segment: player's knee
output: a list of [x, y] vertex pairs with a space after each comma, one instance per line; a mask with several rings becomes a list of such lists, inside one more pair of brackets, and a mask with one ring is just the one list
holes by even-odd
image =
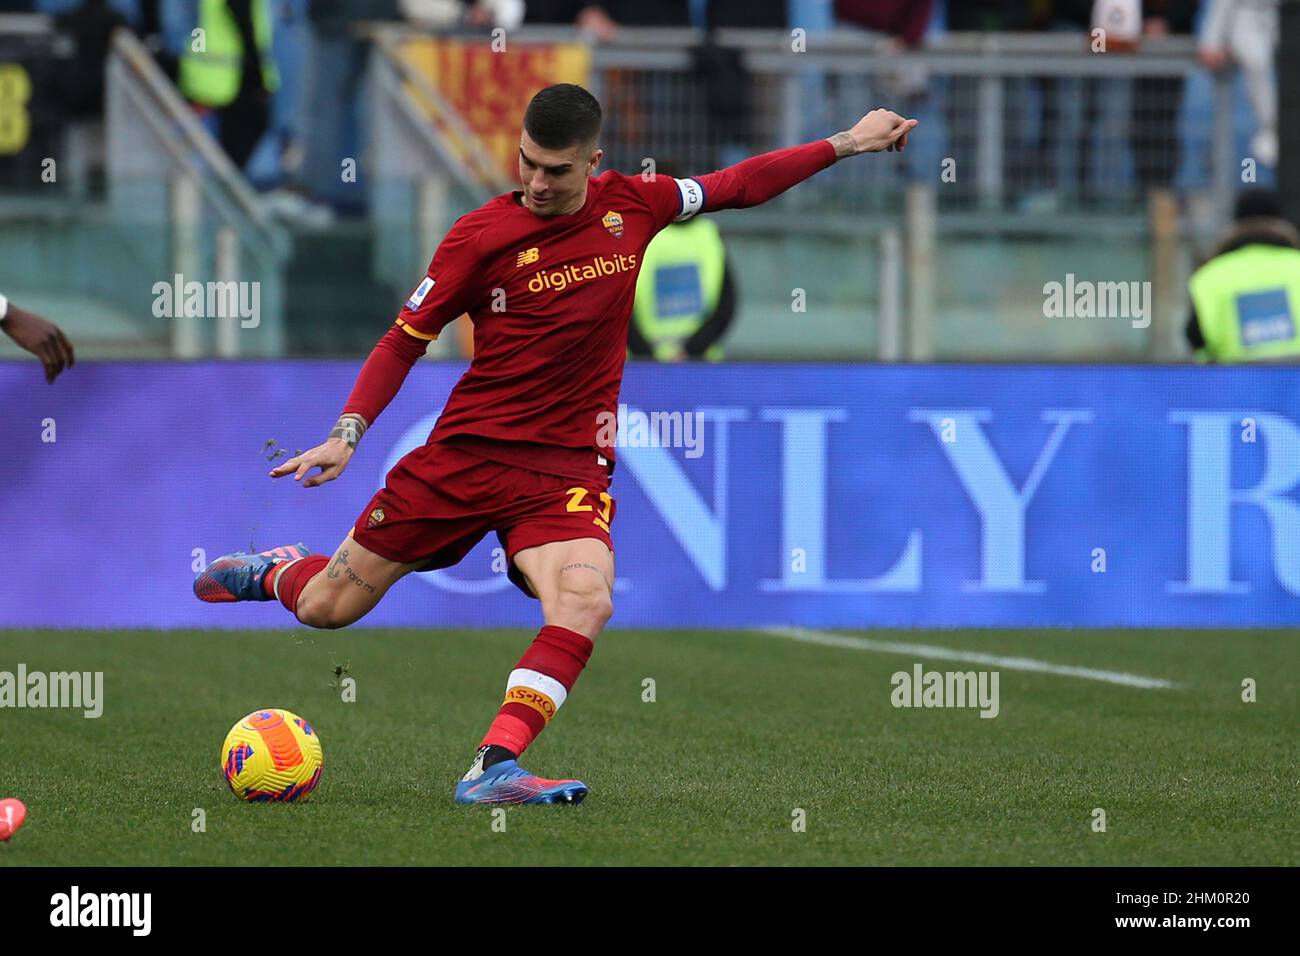
[[300, 622], [314, 628], [327, 629], [339, 629], [352, 623], [358, 618], [354, 615], [344, 613], [337, 603], [326, 596], [304, 593], [296, 608], [296, 616]]
[[565, 582], [559, 591], [556, 601], [556, 618], [564, 626], [593, 638], [606, 624], [614, 612], [610, 592], [602, 579], [597, 581]]

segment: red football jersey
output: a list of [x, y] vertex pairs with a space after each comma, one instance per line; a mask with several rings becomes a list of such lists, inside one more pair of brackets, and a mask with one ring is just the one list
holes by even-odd
[[570, 215], [538, 216], [522, 205], [518, 191], [497, 197], [457, 221], [441, 243], [425, 276], [366, 362], [343, 410], [373, 422], [397, 391], [410, 368], [445, 325], [466, 312], [474, 323], [474, 355], [470, 366], [454, 388], [429, 440], [454, 439], [484, 458], [579, 479], [614, 461], [613, 432], [634, 293], [644, 250], [655, 234], [674, 220], [684, 220], [700, 212], [759, 205], [835, 162], [835, 149], [826, 139], [759, 155], [717, 172], [680, 180], [664, 176], [645, 178], [608, 172], [589, 180], [585, 206]]
[[[651, 181], [608, 171], [589, 180], [586, 202], [576, 213], [543, 217], [526, 209], [517, 191], [497, 197], [457, 221], [438, 248], [426, 276], [399, 314], [397, 323], [416, 336], [431, 337], [464, 312], [474, 321], [473, 362], [454, 388], [432, 435], [434, 441], [462, 435], [555, 448], [561, 457], [585, 454], [589, 472], [600, 455], [612, 462], [615, 449], [601, 445], [603, 413], [615, 414], [626, 352], [629, 318], [643, 251], [654, 236], [672, 221], [687, 219], [702, 209], [703, 194], [697, 181], [657, 177]], [[536, 464], [539, 448], [512, 449]]]

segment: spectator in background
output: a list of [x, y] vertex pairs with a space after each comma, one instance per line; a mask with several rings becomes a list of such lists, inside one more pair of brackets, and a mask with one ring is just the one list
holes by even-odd
[[702, 0], [690, 6], [691, 24], [704, 31], [704, 40], [691, 51], [693, 75], [699, 99], [704, 105], [703, 125], [710, 148], [706, 166], [719, 168], [735, 164], [753, 153], [755, 147], [753, 99], [764, 92], [755, 88], [755, 80], [746, 67], [740, 50], [715, 43], [713, 30], [740, 27], [771, 29], [784, 29], [787, 25], [785, 0]]
[[[884, 68], [858, 71], [826, 71], [823, 75], [809, 74], [824, 90], [810, 90], [808, 94], [829, 105], [831, 116], [860, 109], [863, 103], [888, 102], [937, 131], [944, 126], [937, 116], [947, 99], [948, 84], [941, 78], [932, 79], [928, 67], [908, 55], [920, 46], [933, 27], [941, 33], [943, 25], [935, 16], [940, 6], [932, 0], [833, 0], [834, 23], [830, 30], [846, 34], [869, 32], [877, 35], [863, 56], [872, 61], [883, 61]], [[852, 175], [860, 184], [864, 177], [878, 196], [889, 193], [888, 184], [909, 178], [915, 181], [931, 180], [942, 156], [939, 136], [934, 136], [895, 163], [879, 164], [868, 170], [833, 169], [828, 175], [841, 181]], [[817, 123], [823, 126], [829, 117], [823, 116]]]
[[192, 42], [182, 53], [179, 70], [179, 84], [182, 93], [203, 112], [215, 116], [218, 140], [236, 167], [243, 167], [269, 126], [271, 93], [279, 86], [279, 75], [272, 53], [273, 26], [268, 0], [200, 0], [198, 20], [202, 43]]
[[[437, 0], [398, 0], [398, 7], [402, 17], [415, 25], [430, 29], [443, 30], [465, 26], [478, 29], [499, 26], [509, 30], [518, 27], [524, 18], [525, 0]], [[369, 19], [379, 19], [372, 13]]]
[[308, 9], [310, 37], [306, 84], [308, 88], [301, 176], [301, 184], [311, 197], [340, 210], [359, 211], [365, 207], [359, 183], [344, 183], [341, 173], [343, 159], [361, 157], [360, 102], [367, 51], [365, 40], [354, 32], [354, 26], [367, 19], [397, 19], [399, 10], [396, 0], [311, 0]]
[[651, 3], [644, 0], [526, 0], [525, 22], [531, 24], [571, 24], [591, 34], [599, 42], [609, 42], [613, 40], [620, 25], [631, 26], [685, 27], [691, 25], [690, 0], [657, 0]]
[[1023, 0], [955, 0], [947, 5], [947, 28], [954, 32], [973, 31], [1011, 31], [1026, 30], [1039, 25], [1048, 4], [1041, 1], [1028, 3]]
[[1193, 306], [1186, 327], [1186, 338], [1199, 359], [1220, 362], [1265, 361], [1300, 361], [1300, 232], [1282, 216], [1281, 198], [1271, 190], [1256, 189], [1243, 193], [1238, 199], [1232, 228], [1222, 238], [1211, 258], [1193, 274], [1188, 284]]
[[[1082, 78], [1045, 76], [1035, 82], [1041, 94], [1042, 112], [1036, 141], [1027, 154], [1029, 161], [1022, 177], [1028, 183], [1052, 187], [1053, 192], [1043, 208], [1052, 209], [1059, 205], [1061, 192], [1073, 198], [1097, 199], [1102, 191], [1099, 172], [1094, 166], [1094, 141], [1101, 118], [1099, 103], [1103, 81], [1092, 77]], [[1081, 48], [1087, 43], [1094, 12], [1094, 0], [1053, 0], [1044, 26], [1050, 32], [1078, 34]], [[1124, 81], [1107, 81], [1107, 92], [1119, 90]], [[1043, 196], [1029, 198], [1029, 206], [1038, 206]]]
[[243, 169], [252, 186], [262, 192], [275, 215], [292, 220], [302, 219], [307, 210], [298, 208], [304, 201], [299, 194], [286, 187], [299, 172], [302, 155], [302, 132], [308, 114], [306, 98], [308, 30], [307, 11], [310, 0], [271, 0], [272, 16], [272, 54], [276, 62], [280, 83], [270, 98], [268, 128]]
[[[719, 342], [735, 315], [736, 299], [734, 278], [716, 222], [710, 217], [695, 217], [684, 222], [670, 224], [652, 240], [642, 256], [629, 331], [629, 350], [634, 357], [668, 361], [705, 358], [715, 362], [723, 356]], [[655, 175], [681, 179], [678, 171], [661, 164]]]
[[[1066, 77], [1045, 76], [1031, 78], [1025, 91], [1012, 97], [1042, 104], [1023, 146], [1013, 145], [1008, 180], [1028, 186], [1021, 206], [1047, 213], [1059, 207], [1063, 199], [1104, 206], [1132, 195], [1122, 145], [1131, 144], [1135, 177], [1140, 188], [1169, 187], [1178, 166], [1178, 118], [1184, 83], [1182, 77]], [[1079, 49], [1088, 49], [1094, 41], [1091, 32], [1095, 24], [1131, 21], [1135, 32], [1125, 37], [1115, 26], [1107, 30], [1104, 55], [1119, 56], [1136, 48], [1142, 37], [1157, 37], [1190, 30], [1197, 0], [1128, 0], [1053, 0], [1034, 22], [1052, 32], [1078, 34]], [[1145, 11], [1145, 18], [1137, 20], [1138, 9]]]
[[52, 16], [56, 31], [70, 43], [71, 50], [60, 58], [60, 64], [49, 85], [63, 108], [63, 153], [60, 162], [60, 177], [69, 196], [86, 198], [96, 190], [105, 161], [103, 119], [105, 87], [105, 70], [113, 35], [117, 28], [128, 24], [138, 11], [129, 0], [38, 0], [34, 10]]
[[1234, 61], [1241, 69], [1258, 128], [1250, 143], [1251, 154], [1264, 166], [1275, 167], [1278, 159], [1278, 96], [1273, 63], [1280, 29], [1278, 0], [1208, 0], [1208, 6], [1199, 37], [1199, 55], [1204, 65], [1217, 72]]
[[139, 15], [133, 26], [164, 72], [174, 82], [178, 79], [179, 57], [169, 35], [170, 24], [168, 17], [170, 3], [166, 0], [139, 0]]
[[[522, 0], [481, 0], [471, 3], [460, 0], [311, 0], [308, 7], [310, 50], [305, 79], [307, 105], [299, 183], [295, 183], [313, 199], [344, 213], [359, 213], [366, 207], [363, 181], [345, 182], [340, 173], [344, 158], [360, 158], [365, 114], [362, 103], [368, 44], [357, 28], [366, 22], [404, 20], [426, 29], [443, 30], [463, 26], [479, 29], [496, 26], [512, 29], [521, 23], [526, 8]], [[307, 209], [302, 202], [293, 203], [282, 189], [277, 197], [281, 212], [299, 219], [298, 211]], [[311, 222], [323, 222], [317, 207], [305, 213]], [[535, 0], [528, 0], [527, 7], [531, 10]]]
[[[841, 25], [850, 25], [885, 34], [888, 38], [887, 54], [892, 55], [900, 54], [919, 46], [928, 29], [934, 13], [934, 0], [835, 0], [834, 8]], [[885, 98], [914, 100], [925, 94], [928, 81], [925, 69], [913, 68], [902, 61], [898, 70], [882, 77]], [[864, 90], [864, 102], [872, 99], [872, 95]], [[909, 103], [908, 109], [915, 109], [914, 104]]]
[[895, 52], [917, 47], [924, 36], [934, 11], [934, 0], [835, 0], [834, 7], [837, 18], [867, 29], [888, 34]]
[[[1178, 123], [1186, 83], [1182, 76], [1143, 76], [1135, 79], [1133, 89], [1131, 141], [1134, 154], [1134, 169], [1139, 189], [1170, 189], [1180, 161]], [[1145, 0], [1143, 7], [1143, 38], [1153, 38], [1191, 34], [1199, 0]]]
[[76, 119], [98, 118], [102, 116], [105, 90], [104, 74], [113, 32], [116, 28], [127, 24], [127, 18], [105, 0], [85, 0], [81, 5], [57, 13], [54, 17], [55, 28], [74, 43], [76, 52], [70, 63], [59, 74], [59, 93], [70, 116]]
[[787, 0], [705, 0], [705, 15], [709, 29], [722, 28], [786, 29], [790, 26]]

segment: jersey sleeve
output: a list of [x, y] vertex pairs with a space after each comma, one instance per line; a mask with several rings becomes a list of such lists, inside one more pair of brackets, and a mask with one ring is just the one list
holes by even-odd
[[700, 204], [703, 211], [712, 212], [727, 209], [753, 207], [767, 202], [836, 162], [836, 148], [827, 140], [823, 139], [801, 145], [777, 150], [752, 157], [727, 168], [692, 178], [701, 190]]
[[699, 182], [693, 178], [680, 179], [663, 175], [656, 175], [646, 178], [632, 177], [641, 187], [642, 194], [654, 212], [660, 229], [674, 222], [686, 221], [702, 210], [704, 194]]
[[836, 162], [835, 147], [824, 139], [759, 155], [718, 171], [683, 179], [655, 175], [644, 182], [643, 193], [658, 215], [660, 229], [675, 221], [684, 221], [699, 213], [756, 206], [770, 200]]
[[438, 246], [425, 276], [413, 291], [395, 319], [396, 324], [411, 336], [428, 341], [435, 339], [445, 326], [474, 306], [483, 293], [479, 277], [481, 271], [478, 247], [479, 228], [463, 219], [457, 221]]

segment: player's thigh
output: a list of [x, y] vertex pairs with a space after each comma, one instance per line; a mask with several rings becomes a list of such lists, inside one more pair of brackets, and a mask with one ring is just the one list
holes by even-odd
[[594, 639], [612, 612], [612, 593], [614, 577], [614, 556], [606, 542], [597, 538], [579, 538], [546, 543], [522, 549], [514, 555], [513, 562], [541, 602], [545, 623], [562, 626]]
[[316, 575], [303, 590], [297, 609], [299, 616], [315, 614], [322, 615], [337, 623], [350, 623], [374, 607], [390, 587], [408, 573], [421, 566], [423, 562], [401, 563], [383, 557], [364, 547], [349, 533], [336, 550], [324, 571]]

